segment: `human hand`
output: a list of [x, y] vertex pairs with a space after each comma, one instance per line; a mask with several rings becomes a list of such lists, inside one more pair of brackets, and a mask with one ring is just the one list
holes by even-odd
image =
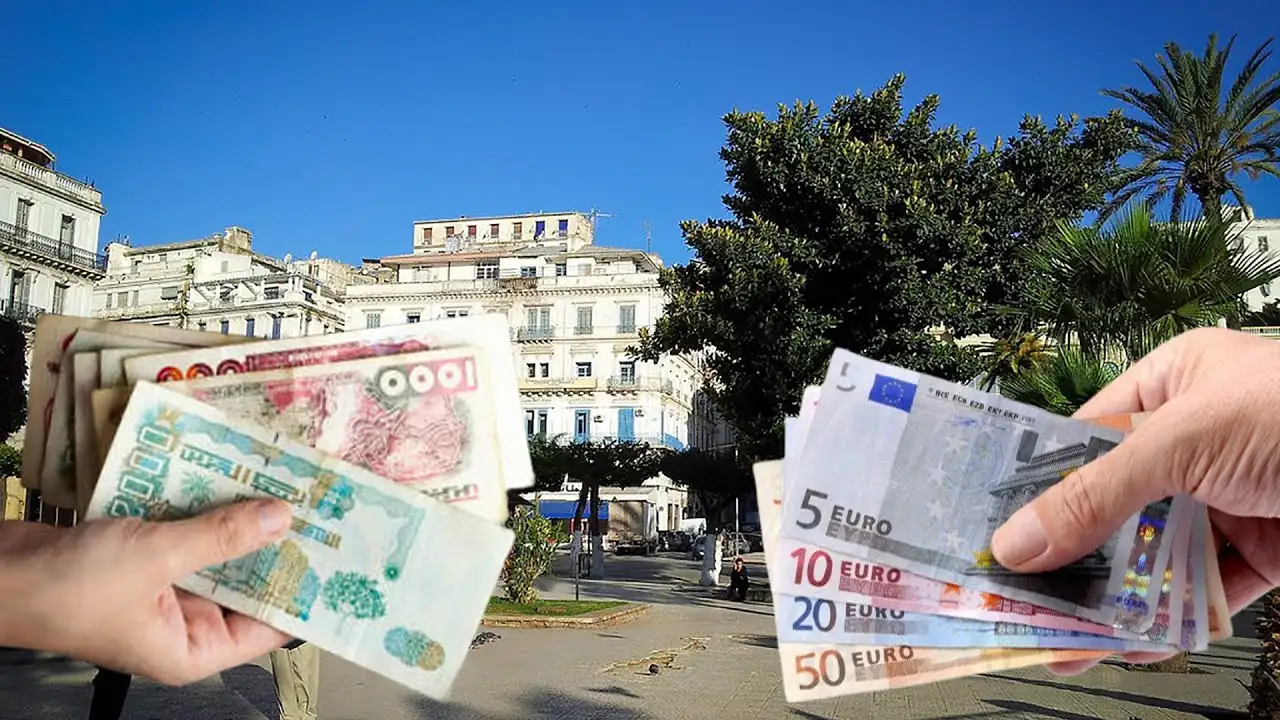
[[160, 522], [118, 519], [92, 521], [67, 529], [32, 523], [8, 523], [0, 527], [0, 565], [16, 582], [0, 595], [0, 643], [59, 653], [118, 671], [141, 675], [169, 685], [187, 684], [250, 660], [288, 642], [289, 637], [257, 621], [175, 588], [172, 583], [198, 570], [252, 553], [281, 536], [291, 524], [291, 512], [284, 502], [255, 500], [233, 504], [184, 521]]
[[[1164, 344], [1132, 366], [1074, 414], [1080, 418], [1149, 411], [1148, 417], [1116, 448], [1072, 474], [1013, 515], [993, 536], [993, 554], [1002, 565], [1014, 571], [1041, 572], [1061, 567], [1102, 545], [1125, 521], [1149, 503], [1168, 496], [1186, 493], [1208, 506], [1215, 535], [1230, 543], [1219, 562], [1229, 610], [1234, 614], [1280, 583], [1280, 424], [1274, 417], [1280, 394], [1280, 343], [1216, 327], [1189, 331]], [[1060, 664], [1054, 671], [1066, 674], [1083, 671], [1097, 662]], [[1133, 662], [1148, 662], [1169, 657], [1173, 652], [1126, 655]]]

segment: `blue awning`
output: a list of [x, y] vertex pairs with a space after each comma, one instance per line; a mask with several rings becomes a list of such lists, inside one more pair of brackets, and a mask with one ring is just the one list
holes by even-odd
[[[563, 500], [541, 500], [539, 504], [539, 512], [544, 518], [555, 520], [573, 520], [576, 511], [577, 501]], [[609, 502], [601, 501], [599, 508], [599, 519], [606, 520], [609, 516], [608, 512]], [[583, 519], [590, 519], [590, 509], [589, 504], [584, 510]]]

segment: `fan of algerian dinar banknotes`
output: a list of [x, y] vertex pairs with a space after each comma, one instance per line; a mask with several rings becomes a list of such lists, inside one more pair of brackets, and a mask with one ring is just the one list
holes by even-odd
[[877, 362], [840, 349], [835, 353], [822, 386], [806, 390], [798, 417], [786, 419], [785, 458], [756, 464], [755, 475], [786, 698], [794, 702], [900, 687], [1025, 666], [1171, 648], [1197, 650], [1232, 632], [1206, 508], [1185, 496], [1167, 498], [1132, 517], [1101, 549], [1058, 571], [1036, 575], [1011, 573], [994, 561], [990, 536], [1012, 513], [1074, 470], [1117, 445], [1142, 419], [1141, 414], [1102, 418], [1089, 422], [1065, 418], [993, 394]]
[[245, 497], [275, 496], [294, 506], [292, 532], [259, 553], [193, 574], [178, 585], [434, 697], [444, 699], [462, 663], [513, 541], [507, 518], [507, 490], [531, 486], [533, 474], [522, 423], [509, 329], [504, 317], [490, 314], [359, 331], [272, 341], [163, 327], [51, 315], [39, 317], [35, 333], [22, 476], [24, 487], [39, 491], [44, 522], [121, 516], [160, 520], [184, 518]]

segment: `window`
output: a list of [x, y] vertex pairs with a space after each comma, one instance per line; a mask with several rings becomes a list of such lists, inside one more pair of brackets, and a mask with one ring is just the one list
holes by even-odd
[[223, 303], [229, 303], [233, 300], [234, 286], [224, 286], [219, 289], [219, 300]]
[[54, 314], [63, 314], [65, 306], [65, 302], [66, 296], [69, 286], [61, 283], [56, 283], [53, 289], [53, 293], [51, 311]]
[[513, 222], [513, 240], [522, 240], [522, 222]]
[[489, 237], [492, 239], [498, 239], [500, 234], [500, 229], [498, 223], [491, 223], [489, 227]]
[[619, 366], [619, 379], [622, 384], [634, 385], [636, 380], [636, 370], [634, 361], [622, 361]]
[[197, 325], [199, 331], [203, 332], [207, 331], [207, 322], [203, 321], [199, 321]]
[[575, 363], [576, 373], [577, 377], [592, 377], [592, 363], [589, 361], [580, 361]]
[[445, 227], [445, 237], [452, 237], [456, 234], [454, 233], [455, 227], [451, 225]]
[[575, 334], [590, 334], [592, 331], [592, 309], [589, 305], [576, 308], [576, 317]]
[[560, 277], [567, 275], [567, 263], [555, 263], [555, 276]]
[[621, 441], [633, 441], [635, 438], [635, 427], [634, 423], [635, 415], [635, 408], [618, 408], [617, 438]]
[[527, 325], [531, 328], [535, 328], [550, 329], [550, 307], [535, 307], [527, 309]]
[[545, 437], [547, 433], [548, 423], [548, 410], [543, 409], [525, 411], [526, 432], [529, 437], [539, 436]]
[[220, 265], [220, 272], [225, 273], [229, 272], [229, 261], [223, 260]]
[[465, 308], [454, 308], [452, 309], [446, 309], [444, 312], [445, 317], [451, 318], [466, 317], [469, 315], [469, 309]]
[[249, 317], [245, 319], [245, 336], [250, 337], [254, 337], [255, 325], [255, 318]]
[[128, 292], [118, 292], [117, 295], [117, 305], [120, 307], [128, 307]]
[[371, 329], [380, 327], [380, 322], [381, 316], [380, 312], [367, 312], [365, 316], [366, 328]]
[[586, 409], [577, 409], [574, 413], [574, 442], [584, 442], [589, 439], [590, 417], [590, 411]]
[[162, 300], [174, 300], [178, 299], [180, 288], [176, 286], [161, 287], [160, 298]]
[[520, 278], [537, 278], [537, 268], [534, 266], [522, 266], [520, 269]]
[[68, 215], [63, 215], [61, 219], [60, 236], [60, 242], [64, 244], [70, 245], [74, 244], [75, 232], [75, 218]]
[[543, 378], [549, 377], [549, 362], [540, 362], [539, 365], [539, 376]]
[[272, 316], [272, 320], [271, 339], [280, 339], [282, 330], [282, 316], [277, 314]]
[[558, 219], [558, 237], [564, 238], [568, 236], [569, 223], [568, 219]]
[[422, 230], [422, 240], [429, 243], [432, 239], [433, 228], [429, 227], [423, 227]]
[[1259, 252], [1269, 252], [1269, 241], [1267, 236], [1258, 236], [1258, 243], [1257, 247]]
[[619, 318], [618, 333], [632, 333], [636, 331], [636, 307], [633, 305], [624, 305], [619, 307]]
[[281, 298], [281, 288], [277, 286], [272, 286], [264, 288], [264, 299], [269, 300], [277, 300]]
[[220, 332], [225, 335], [229, 333], [230, 325], [230, 321], [225, 319], [220, 321]]
[[537, 364], [538, 363], [530, 362], [526, 364], [527, 378], [536, 378]]
[[476, 264], [476, 279], [495, 279], [499, 276], [498, 260], [486, 260], [480, 261]]
[[109, 309], [113, 307], [114, 297], [112, 294], [109, 293], [105, 295], [104, 307]]
[[543, 237], [545, 233], [546, 227], [545, 221], [538, 220], [540, 221], [535, 221], [535, 230], [534, 235], [535, 239], [539, 239]]
[[131, 301], [132, 305], [138, 305], [139, 301], [139, 290], [133, 290], [131, 296]]
[[31, 209], [34, 205], [33, 201], [26, 199], [19, 199], [16, 211], [15, 220], [15, 226], [20, 230], [25, 230], [28, 228]]
[[475, 239], [477, 236], [477, 225], [467, 225], [467, 237], [470, 239]]
[[406, 323], [413, 324], [420, 323], [422, 316], [421, 312], [410, 312], [406, 313]]

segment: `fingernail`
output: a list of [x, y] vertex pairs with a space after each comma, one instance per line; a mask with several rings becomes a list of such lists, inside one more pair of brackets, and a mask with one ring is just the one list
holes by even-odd
[[1048, 541], [1038, 516], [1031, 507], [1023, 507], [1013, 514], [992, 536], [992, 551], [997, 561], [1006, 568], [1014, 569], [1043, 554], [1048, 550]]
[[285, 503], [274, 500], [267, 500], [258, 502], [258, 514], [261, 529], [264, 535], [273, 536], [283, 532], [290, 524], [292, 520], [292, 512]]

